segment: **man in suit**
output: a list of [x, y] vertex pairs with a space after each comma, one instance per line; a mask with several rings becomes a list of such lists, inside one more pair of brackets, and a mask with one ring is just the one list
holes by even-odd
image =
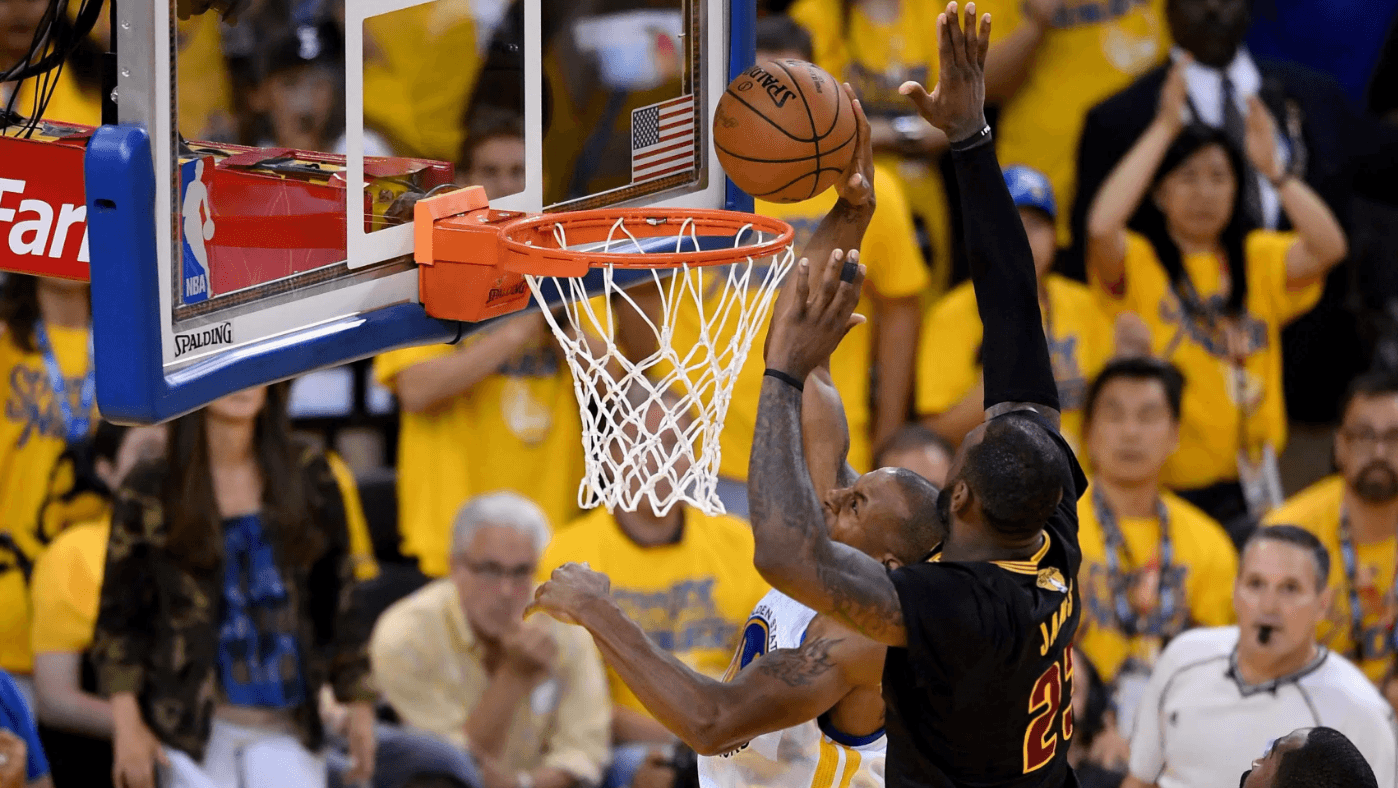
[[[1189, 109], [1195, 119], [1233, 134], [1241, 151], [1247, 99], [1257, 94], [1277, 121], [1280, 159], [1323, 198], [1346, 225], [1354, 189], [1368, 183], [1392, 183], [1395, 160], [1394, 130], [1385, 131], [1354, 108], [1338, 82], [1320, 73], [1291, 63], [1254, 59], [1242, 43], [1250, 24], [1251, 0], [1168, 0], [1166, 16], [1175, 45], [1172, 60], [1188, 54], [1194, 58], [1187, 71]], [[1286, 394], [1291, 415], [1310, 421], [1331, 421], [1345, 382], [1367, 364], [1355, 318], [1343, 307], [1347, 274], [1338, 268], [1331, 278], [1325, 297], [1313, 312], [1295, 322], [1284, 334]], [[1087, 115], [1078, 151], [1078, 189], [1072, 212], [1073, 247], [1059, 266], [1068, 275], [1083, 276], [1082, 250], [1088, 211], [1099, 187], [1154, 118], [1170, 62], [1139, 77], [1132, 85], [1096, 106]], [[1272, 186], [1255, 172], [1244, 184], [1246, 207], [1257, 227], [1289, 229]]]

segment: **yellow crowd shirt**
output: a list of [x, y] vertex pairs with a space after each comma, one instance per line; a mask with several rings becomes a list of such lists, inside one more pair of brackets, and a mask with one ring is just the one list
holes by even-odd
[[[1002, 105], [995, 130], [997, 155], [1004, 166], [1024, 164], [1043, 172], [1050, 179], [1060, 208], [1058, 223], [1060, 246], [1070, 241], [1068, 206], [1074, 202], [1077, 147], [1085, 116], [1092, 107], [1130, 85], [1136, 78], [1165, 60], [1171, 42], [1165, 15], [1165, 0], [1075, 0], [1064, 3], [1035, 53], [1024, 80], [1014, 95]], [[995, 39], [1005, 42], [1023, 22], [1025, 16], [1020, 0], [985, 0], [977, 3], [977, 12], [992, 14]]]
[[[1287, 323], [1312, 308], [1321, 295], [1323, 281], [1294, 285], [1287, 280], [1285, 255], [1296, 239], [1295, 234], [1256, 230], [1247, 236], [1245, 247], [1248, 293], [1241, 328], [1245, 358], [1241, 377], [1229, 357], [1224, 331], [1212, 329], [1198, 319], [1182, 319], [1181, 303], [1153, 249], [1144, 237], [1128, 232], [1123, 282], [1112, 285], [1094, 279], [1094, 287], [1110, 315], [1129, 310], [1138, 314], [1151, 330], [1153, 353], [1178, 365], [1186, 378], [1179, 448], [1166, 465], [1163, 482], [1172, 489], [1186, 490], [1239, 479], [1240, 426], [1250, 451], [1269, 444], [1279, 454], [1286, 441], [1287, 426], [1282, 387], [1281, 330]], [[1222, 289], [1228, 271], [1220, 255], [1196, 254], [1183, 256], [1184, 268], [1208, 309], [1220, 313], [1226, 300]]]
[[[723, 677], [747, 616], [769, 588], [753, 566], [754, 541], [747, 523], [730, 516], [711, 517], [685, 507], [682, 539], [671, 545], [643, 547], [630, 540], [607, 510], [598, 508], [554, 536], [539, 565], [540, 580], [546, 579], [556, 567], [568, 562], [588, 562], [592, 569], [610, 576], [612, 600], [660, 646], [700, 673], [715, 679]], [[646, 714], [644, 706], [609, 667], [609, 679], [614, 703]]]
[[[1060, 400], [1063, 435], [1076, 450], [1081, 446], [1082, 419], [1088, 385], [1112, 355], [1113, 335], [1109, 321], [1087, 287], [1051, 272], [1044, 282], [1049, 307], [1044, 315], [1046, 335]], [[916, 409], [921, 416], [946, 412], [966, 397], [979, 381], [981, 366], [979, 359], [983, 333], [972, 282], [965, 282], [952, 290], [930, 310], [923, 324], [918, 348]]]
[[[936, 81], [939, 59], [934, 31], [938, 9], [927, 3], [908, 0], [899, 3], [898, 18], [888, 23], [871, 20], [857, 2], [851, 2], [847, 15], [840, 0], [797, 0], [787, 12], [811, 33], [815, 62], [830, 74], [853, 87], [870, 119], [917, 115], [914, 105], [897, 91], [904, 81], [917, 81], [931, 90]], [[942, 178], [935, 162], [922, 157], [903, 157], [890, 153], [877, 155], [877, 162], [895, 174], [905, 193], [912, 212], [923, 222], [933, 247], [932, 284], [934, 293], [941, 294], [950, 278], [950, 239], [949, 208]]]
[[[460, 507], [474, 495], [503, 490], [517, 491], [541, 506], [555, 529], [576, 517], [579, 485], [583, 468], [581, 423], [570, 371], [560, 361], [550, 340], [545, 339], [530, 347], [470, 389], [429, 413], [401, 412], [398, 473], [399, 512], [404, 554], [418, 557], [422, 571], [433, 577], [447, 573], [451, 525]], [[438, 345], [394, 351], [376, 358], [374, 368], [377, 379], [390, 389], [403, 369], [457, 352], [454, 346]]]
[[[877, 207], [861, 247], [861, 261], [867, 268], [865, 291], [856, 310], [872, 320], [877, 320], [876, 298], [896, 299], [920, 295], [927, 286], [928, 275], [917, 250], [904, 197], [896, 181], [880, 168], [875, 177]], [[851, 330], [832, 357], [831, 372], [846, 409], [851, 439], [849, 462], [858, 471], [868, 470], [871, 452], [869, 432], [871, 428], [870, 379], [873, 362], [873, 331], [869, 322]], [[765, 365], [762, 349], [772, 314], [770, 310], [762, 317], [750, 351], [734, 384], [731, 403], [721, 436], [721, 476], [737, 481], [746, 481]], [[818, 225], [838, 199], [834, 189], [800, 203], [780, 204], [757, 201], [755, 212], [788, 222], [795, 229], [794, 246], [798, 257]], [[699, 341], [702, 319], [694, 299], [684, 299], [678, 306], [672, 346], [687, 349]], [[722, 292], [727, 273], [720, 271], [705, 274], [706, 304], [711, 311]], [[737, 333], [736, 319], [729, 319], [711, 341], [714, 347], [727, 347]], [[755, 298], [763, 272], [754, 270], [747, 298]]]
[[[3, 420], [0, 424], [0, 518], [0, 533], [9, 538], [0, 544], [0, 668], [23, 675], [32, 671], [32, 655], [29, 648], [30, 604], [25, 572], [57, 534], [43, 532], [39, 525], [39, 511], [50, 487], [50, 476], [66, 445], [66, 429], [59, 403], [55, 399], [42, 354], [24, 352], [8, 336], [0, 337], [0, 372], [8, 386]], [[46, 327], [64, 380], [64, 387], [73, 413], [79, 412], [80, 395], [88, 363], [88, 330], [50, 326]], [[98, 421], [95, 407], [91, 415], [93, 426]]]
[[1394, 597], [1394, 580], [1398, 565], [1398, 538], [1390, 537], [1381, 541], [1355, 544], [1355, 576], [1352, 584], [1362, 609], [1360, 633], [1363, 643], [1363, 659], [1358, 658], [1352, 623], [1350, 598], [1351, 582], [1347, 576], [1340, 538], [1341, 511], [1345, 486], [1343, 478], [1337, 475], [1328, 477], [1298, 493], [1264, 518], [1264, 525], [1297, 525], [1314, 534], [1330, 553], [1329, 587], [1333, 590], [1333, 603], [1325, 619], [1319, 625], [1317, 635], [1322, 644], [1356, 662], [1369, 678], [1377, 682], [1382, 679], [1393, 658], [1392, 644], [1389, 636], [1398, 617], [1398, 601]]
[[[1128, 573], [1129, 602], [1137, 616], [1147, 616], [1158, 609], [1160, 587], [1171, 588], [1183, 603], [1179, 607], [1180, 629], [1197, 626], [1225, 626], [1233, 621], [1232, 592], [1238, 564], [1233, 545], [1220, 525], [1196, 508], [1170, 493], [1161, 496], [1168, 514], [1172, 552], [1172, 568], [1168, 577], [1160, 577], [1160, 524], [1156, 518], [1117, 518], [1130, 557], [1123, 555], [1122, 569]], [[1163, 644], [1148, 636], [1127, 637], [1116, 625], [1115, 603], [1106, 562], [1106, 541], [1095, 511], [1094, 497], [1091, 490], [1078, 501], [1079, 539], [1082, 555], [1079, 583], [1082, 595], [1083, 613], [1077, 644], [1107, 681], [1111, 681], [1128, 658], [1134, 658], [1147, 669], [1152, 666]]]

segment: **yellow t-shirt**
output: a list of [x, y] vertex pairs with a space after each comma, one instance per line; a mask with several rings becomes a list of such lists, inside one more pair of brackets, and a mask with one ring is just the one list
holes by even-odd
[[[853, 2], [846, 17], [841, 0], [797, 0], [787, 12], [811, 33], [815, 63], [840, 80], [853, 86], [868, 116], [891, 118], [917, 114], [910, 100], [898, 93], [899, 85], [908, 80], [917, 81], [931, 90], [937, 78], [939, 59], [934, 32], [938, 9], [928, 3], [909, 0], [899, 3], [898, 18], [890, 23], [874, 22]], [[950, 279], [950, 238], [949, 207], [941, 175], [935, 163], [920, 157], [903, 158], [894, 154], [879, 154], [876, 162], [895, 174], [906, 195], [911, 211], [923, 222], [933, 249], [931, 293], [943, 293]]]
[[[1060, 12], [1058, 26], [1046, 33], [1017, 92], [1001, 106], [995, 130], [997, 155], [1004, 166], [1023, 164], [1042, 171], [1051, 181], [1059, 207], [1058, 224], [1060, 246], [1070, 241], [1070, 207], [1074, 202], [1077, 148], [1085, 116], [1092, 107], [1128, 86], [1139, 76], [1162, 62], [1169, 51], [1170, 37], [1165, 15], [1165, 0], [1069, 0]], [[1005, 42], [1023, 22], [1024, 14], [1020, 0], [985, 0], [977, 3], [977, 12], [992, 14], [995, 39]]]
[[[1178, 490], [1198, 488], [1238, 479], [1240, 409], [1247, 408], [1246, 435], [1250, 450], [1268, 443], [1280, 454], [1287, 437], [1287, 423], [1283, 400], [1281, 330], [1287, 323], [1312, 308], [1321, 295], [1323, 281], [1293, 286], [1286, 277], [1285, 255], [1296, 239], [1295, 234], [1256, 230], [1247, 236], [1245, 248], [1248, 289], [1244, 325], [1247, 344], [1244, 382], [1240, 385], [1222, 336], [1195, 320], [1181, 324], [1181, 304], [1148, 240], [1128, 232], [1122, 292], [1118, 295], [1097, 279], [1093, 286], [1111, 316], [1123, 311], [1135, 311], [1151, 329], [1153, 353], [1177, 364], [1185, 378], [1179, 448], [1166, 465], [1163, 480], [1167, 487]], [[1185, 255], [1183, 265], [1201, 299], [1220, 310], [1225, 301], [1220, 289], [1228, 272], [1220, 257], [1209, 254]]]
[[[1232, 592], [1238, 564], [1232, 543], [1221, 526], [1198, 509], [1167, 492], [1162, 496], [1169, 518], [1173, 570], [1165, 582], [1179, 594], [1183, 591], [1179, 614], [1186, 615], [1183, 626], [1225, 626], [1233, 621]], [[1105, 541], [1090, 491], [1079, 500], [1079, 541], [1082, 553], [1079, 581], [1084, 611], [1076, 643], [1108, 682], [1112, 680], [1128, 657], [1134, 657], [1149, 669], [1163, 646], [1142, 635], [1129, 639], [1115, 627], [1114, 598], [1108, 579]], [[1122, 564], [1123, 570], [1135, 574], [1144, 568], [1159, 570], [1160, 523], [1154, 518], [1118, 518], [1131, 563]], [[1154, 595], [1156, 573], [1147, 574], [1144, 584], [1135, 584], [1132, 605], [1137, 615], [1150, 612], [1160, 602]]]
[[[880, 168], [874, 179], [878, 205], [861, 247], [861, 262], [867, 266], [866, 292], [856, 310], [872, 320], [876, 318], [870, 291], [883, 298], [896, 299], [922, 294], [929, 279], [916, 246], [903, 195], [896, 181]], [[852, 329], [832, 357], [831, 374], [845, 404], [851, 438], [849, 461], [855, 470], [867, 470], [870, 462], [870, 375], [873, 362], [873, 331], [868, 323]], [[762, 318], [749, 353], [734, 383], [731, 403], [721, 436], [721, 476], [738, 481], [746, 481], [765, 365], [761, 349], [772, 317], [769, 310]], [[810, 200], [785, 205], [757, 201], [755, 212], [789, 222], [795, 230], [794, 243], [798, 256], [820, 222], [838, 199], [833, 189]], [[683, 299], [678, 307], [672, 347], [689, 348], [699, 341], [702, 319], [693, 299]], [[726, 347], [737, 333], [736, 319], [729, 319], [711, 342], [716, 349]], [[723, 270], [704, 275], [706, 291], [716, 295], [725, 277]], [[755, 288], [762, 278], [756, 270], [751, 278]], [[707, 299], [711, 310], [718, 297]]]
[[[682, 538], [677, 544], [643, 548], [627, 537], [611, 514], [599, 507], [555, 535], [538, 567], [541, 582], [557, 567], [568, 562], [588, 562], [592, 569], [610, 576], [612, 596], [628, 617], [637, 622], [652, 640], [697, 671], [717, 680], [725, 673], [743, 624], [754, 606], [769, 589], [753, 566], [754, 541], [747, 523], [730, 516], [710, 517], [686, 507]], [[644, 706], [609, 667], [609, 678], [614, 703], [646, 714]]]
[[[28, 589], [21, 566], [36, 560], [56, 534], [42, 532], [38, 522], [39, 510], [49, 488], [50, 474], [66, 446], [66, 431], [60, 408], [53, 394], [43, 357], [38, 353], [24, 353], [7, 337], [0, 338], [0, 372], [8, 386], [3, 420], [0, 424], [0, 514], [0, 531], [13, 540], [13, 548], [0, 546], [0, 668], [25, 675], [32, 671], [32, 655], [29, 648], [30, 608]], [[64, 380], [64, 387], [73, 411], [77, 413], [88, 360], [88, 330], [48, 326], [48, 332]], [[95, 406], [91, 415], [93, 426], [98, 422]]]
[[[1082, 419], [1088, 385], [1109, 359], [1113, 349], [1112, 327], [1088, 288], [1061, 275], [1049, 274], [1045, 283], [1049, 306], [1044, 316], [1047, 340], [1060, 398], [1063, 433], [1076, 452], [1081, 445]], [[978, 359], [984, 334], [971, 281], [954, 288], [927, 313], [918, 347], [916, 412], [923, 415], [942, 413], [960, 402], [978, 382], [981, 366]]]
[[[555, 529], [572, 520], [578, 512], [578, 489], [583, 469], [581, 423], [569, 369], [560, 363], [551, 341], [544, 340], [520, 354], [496, 372], [433, 412], [401, 414], [398, 471], [399, 513], [404, 555], [417, 556], [423, 573], [439, 577], [447, 573], [451, 525], [460, 507], [474, 495], [509, 489], [530, 498], [544, 510]], [[389, 388], [403, 369], [457, 352], [453, 346], [437, 345], [395, 351], [375, 358], [376, 379]]]
[[366, 125], [388, 136], [397, 154], [417, 156], [456, 163], [465, 134], [462, 122], [470, 94], [483, 63], [469, 0], [441, 0], [376, 16], [365, 21], [364, 64], [364, 117]]
[[1398, 601], [1393, 598], [1395, 572], [1398, 568], [1398, 538], [1391, 537], [1380, 541], [1355, 545], [1355, 584], [1362, 611], [1362, 630], [1366, 659], [1356, 659], [1349, 598], [1350, 588], [1339, 538], [1341, 509], [1345, 484], [1342, 477], [1337, 475], [1325, 478], [1300, 492], [1264, 518], [1264, 525], [1289, 524], [1299, 526], [1314, 534], [1330, 553], [1329, 587], [1333, 590], [1333, 602], [1325, 620], [1319, 624], [1317, 634], [1319, 641], [1332, 650], [1354, 660], [1373, 681], [1380, 681], [1391, 663], [1393, 652], [1389, 635], [1398, 616]]
[[[72, 526], [58, 536], [35, 564], [31, 585], [33, 617], [31, 640], [34, 655], [49, 652], [82, 653], [91, 643], [98, 614], [107, 546], [110, 534], [110, 514], [101, 519]], [[356, 581], [364, 581], [377, 577], [378, 569], [357, 488], [348, 468], [336, 454], [327, 452], [325, 456], [335, 477], [343, 502]]]

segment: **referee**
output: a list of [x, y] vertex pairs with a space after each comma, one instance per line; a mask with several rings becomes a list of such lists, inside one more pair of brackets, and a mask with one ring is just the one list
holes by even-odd
[[[931, 95], [914, 82], [902, 86], [925, 118], [948, 135], [961, 196], [967, 252], [984, 332], [985, 423], [969, 434], [959, 449], [940, 495], [925, 480], [918, 489], [900, 489], [867, 475], [854, 484], [851, 510], [824, 510], [809, 480], [801, 449], [802, 383], [861, 317], [852, 315], [864, 276], [855, 251], [815, 256], [841, 231], [836, 220], [821, 223], [791, 284], [795, 296], [782, 299], [769, 328], [767, 362], [750, 464], [749, 489], [757, 568], [776, 589], [823, 614], [842, 620], [889, 647], [883, 677], [888, 745], [885, 782], [893, 788], [962, 786], [1024, 788], [1077, 786], [1066, 759], [1073, 730], [1071, 704], [1074, 672], [1070, 646], [1079, 622], [1077, 500], [1086, 483], [1074, 455], [1059, 433], [1058, 397], [1040, 316], [1032, 252], [996, 159], [984, 115], [984, 64], [989, 41], [990, 15], [977, 22], [973, 3], [966, 6], [963, 24], [954, 1], [938, 19], [940, 81]], [[909, 527], [934, 507], [949, 530], [947, 538], [925, 561], [905, 566], [881, 563], [831, 540], [828, 532], [869, 511], [898, 512]]]

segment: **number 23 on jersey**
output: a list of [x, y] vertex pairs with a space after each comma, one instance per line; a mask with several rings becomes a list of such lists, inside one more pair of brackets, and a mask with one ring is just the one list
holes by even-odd
[[1065, 650], [1062, 663], [1055, 662], [1036, 680], [1028, 701], [1029, 723], [1025, 733], [1023, 752], [1024, 759], [1023, 770], [1026, 774], [1044, 767], [1054, 758], [1061, 740], [1066, 747], [1073, 734], [1072, 692], [1073, 688], [1073, 653], [1071, 647]]

